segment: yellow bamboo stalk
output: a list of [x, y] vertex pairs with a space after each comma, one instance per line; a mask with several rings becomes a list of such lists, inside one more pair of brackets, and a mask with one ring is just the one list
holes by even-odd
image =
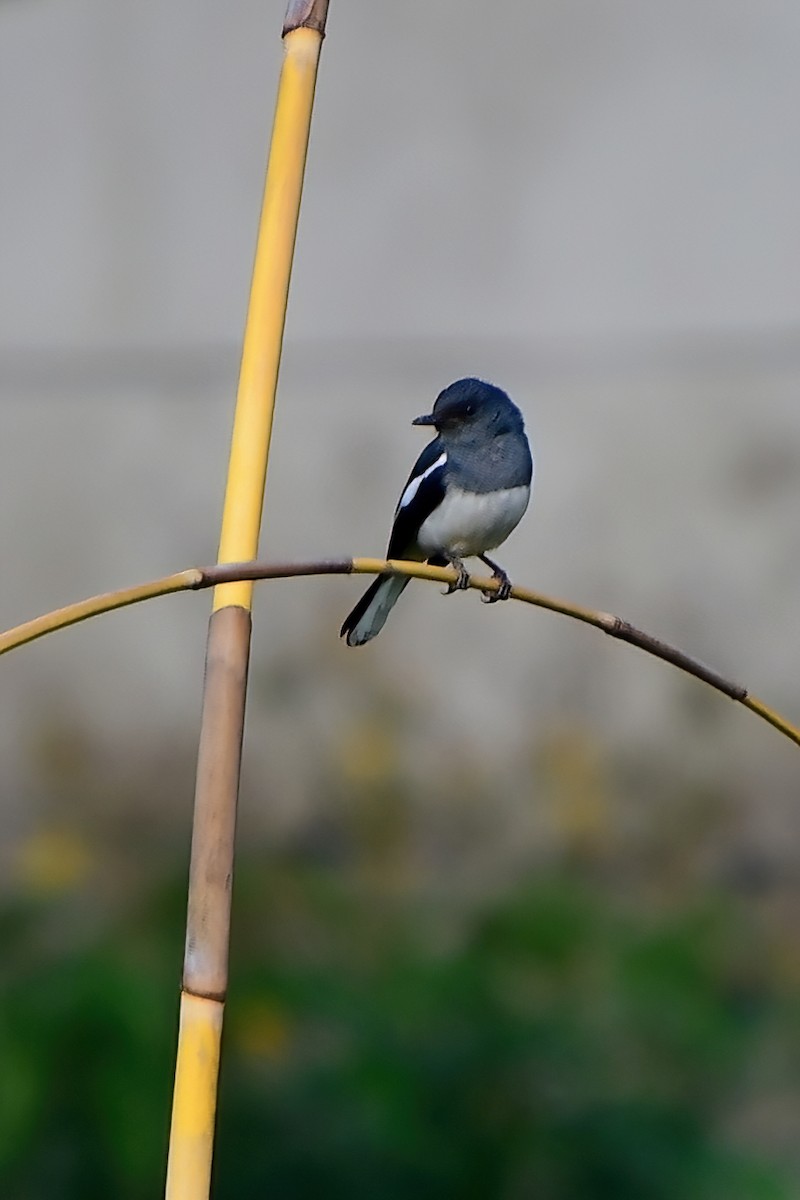
[[[257, 553], [267, 466], [289, 284], [296, 233], [319, 54], [324, 28], [324, 10], [313, 29], [304, 25], [284, 33], [285, 52], [275, 116], [244, 340], [218, 559], [221, 563], [251, 560]], [[220, 586], [214, 595], [214, 611], [233, 604], [251, 608], [253, 582], [244, 581]], [[295, 8], [325, 9], [328, 3], [311, 5], [290, 4], [287, 25]]]
[[181, 1003], [167, 1190], [169, 1196], [201, 1197], [207, 1195], [210, 1175], [210, 1155], [213, 1142], [223, 1009], [221, 1004], [215, 1000], [183, 993]]
[[[251, 628], [252, 581], [244, 580], [216, 586], [209, 628], [194, 813], [184, 965], [166, 1192], [167, 1200], [207, 1200], [210, 1186], [222, 1022], [227, 989], [231, 891], [235, 832]], [[274, 407], [289, 286], [319, 56], [329, 0], [290, 0], [283, 32], [284, 49], [244, 338], [219, 548], [220, 563], [254, 558], [257, 554]]]

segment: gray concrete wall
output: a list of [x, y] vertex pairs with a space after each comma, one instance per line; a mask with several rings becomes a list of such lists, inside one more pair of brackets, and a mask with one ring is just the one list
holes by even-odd
[[[620, 614], [708, 660], [800, 718], [796, 641], [800, 600], [800, 240], [797, 236], [800, 11], [793, 3], [640, 2], [364, 5], [332, 0], [309, 164], [268, 493], [264, 554], [381, 553], [395, 499], [421, 439], [408, 424], [453, 377], [478, 372], [508, 387], [525, 410], [538, 455], [537, 493], [529, 516], [502, 554], [518, 580]], [[0, 100], [3, 176], [0, 234], [0, 622], [4, 627], [73, 598], [213, 559], [251, 258], [279, 60], [282, 5], [30, 0], [0, 5]], [[653, 770], [728, 781], [756, 808], [767, 794], [785, 837], [797, 781], [793, 750], [753, 718], [634, 652], [547, 614], [481, 608], [475, 596], [445, 599], [421, 585], [408, 592], [379, 642], [359, 653], [342, 648], [335, 636], [359, 583], [331, 580], [265, 585], [259, 593], [249, 759], [257, 776], [265, 754], [285, 796], [309, 767], [308, 743], [336, 737], [361, 710], [365, 686], [416, 696], [421, 723], [408, 734], [422, 769], [437, 757], [425, 736], [433, 726], [452, 757], [476, 749], [519, 765], [548, 728], [579, 728], [619, 754], [649, 754]], [[55, 721], [143, 744], [171, 736], [190, 744], [196, 731], [207, 599], [177, 596], [64, 634], [5, 660], [0, 681], [6, 810], [19, 816], [36, 794], [36, 729]], [[293, 707], [269, 701], [288, 662], [320, 683]]]

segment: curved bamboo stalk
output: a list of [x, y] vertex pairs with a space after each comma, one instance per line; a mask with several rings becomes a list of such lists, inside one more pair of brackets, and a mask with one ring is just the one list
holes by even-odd
[[[434, 567], [424, 563], [363, 558], [343, 558], [294, 563], [271, 563], [256, 561], [220, 564], [203, 568], [192, 568], [143, 585], [103, 594], [54, 611], [0, 634], [0, 655], [50, 633], [100, 614], [158, 596], [186, 590], [198, 590], [238, 581], [254, 581], [305, 576], [388, 573], [445, 584], [456, 579], [453, 569]], [[751, 694], [742, 685], [730, 680], [698, 660], [610, 613], [594, 610], [515, 585], [510, 598], [593, 626], [610, 636], [629, 643], [695, 677], [747, 708], [800, 746], [800, 730], [779, 713]], [[469, 587], [481, 591], [497, 590], [497, 580], [488, 577], [470, 576]]]
[[199, 586], [195, 580], [203, 578], [203, 573], [193, 568], [157, 580], [112, 592], [100, 594], [58, 609], [28, 621], [0, 634], [0, 655], [45, 636], [50, 633], [84, 621], [93, 617], [149, 599]]

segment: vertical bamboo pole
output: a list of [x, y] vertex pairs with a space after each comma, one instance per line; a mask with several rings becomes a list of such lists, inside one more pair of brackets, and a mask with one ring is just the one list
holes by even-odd
[[[205, 1200], [209, 1196], [222, 1024], [227, 985], [230, 912], [235, 829], [250, 641], [252, 581], [217, 586], [208, 631], [205, 680], [195, 796], [185, 952], [166, 1191], [167, 1200]], [[220, 539], [219, 562], [234, 562], [257, 558], [263, 499], [286, 308], [318, 62], [329, 0], [289, 0], [284, 29], [284, 59], [280, 78], [245, 332]]]

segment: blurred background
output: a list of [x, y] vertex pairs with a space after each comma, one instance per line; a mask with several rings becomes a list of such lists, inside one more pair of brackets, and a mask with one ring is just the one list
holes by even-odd
[[[363, 581], [314, 578], [258, 587], [215, 1196], [308, 1196], [777, 1199], [800, 1193], [800, 827], [798, 750], [753, 716], [666, 666], [554, 615], [411, 586], [376, 644], [351, 652], [336, 634]], [[800, 163], [800, 9], [788, 0], [530, 1], [376, 5], [333, 0], [320, 74], [267, 493], [263, 553], [276, 559], [383, 553], [394, 503], [422, 439], [409, 424], [453, 378], [477, 373], [506, 387], [524, 410], [538, 460], [534, 504], [501, 556], [515, 581], [620, 615], [709, 662], [797, 721], [800, 712], [795, 650], [800, 582]], [[0, 230], [0, 623], [4, 628], [73, 599], [214, 560], [245, 306], [281, 49], [284, 2], [9, 0], [0, 4], [0, 103], [4, 176]], [[208, 596], [176, 596], [103, 618], [12, 654], [0, 668], [0, 928], [0, 1185], [12, 1200], [155, 1196], [162, 1184], [171, 1088], [189, 834]]]

